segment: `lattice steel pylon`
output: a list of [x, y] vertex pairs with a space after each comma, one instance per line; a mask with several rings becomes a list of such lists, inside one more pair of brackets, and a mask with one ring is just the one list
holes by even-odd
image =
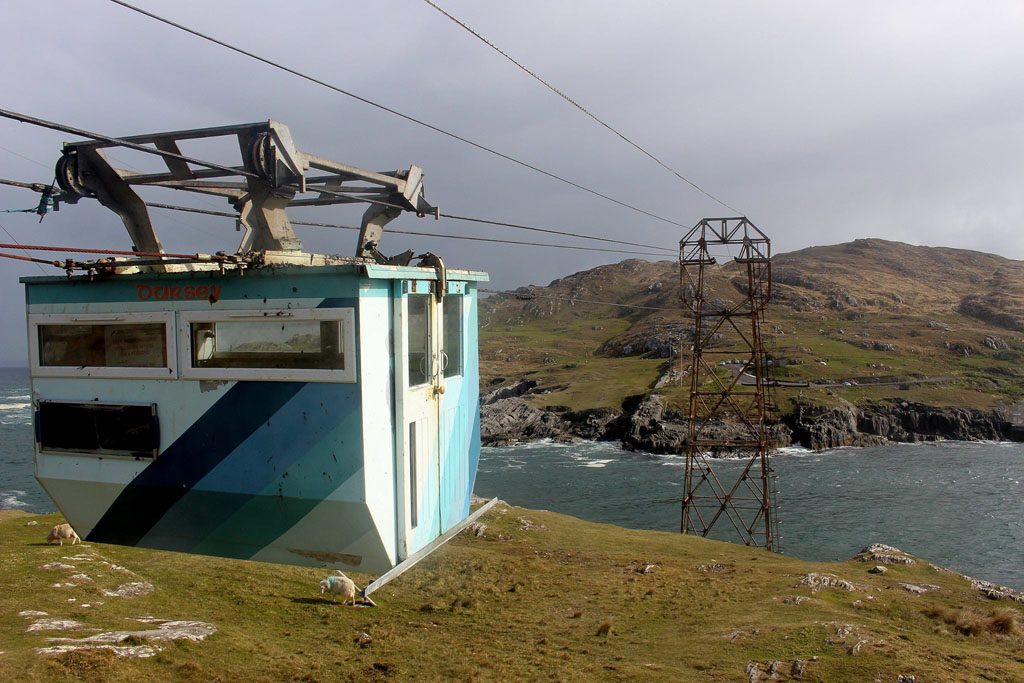
[[[766, 371], [768, 364], [761, 331], [765, 310], [771, 295], [770, 239], [745, 217], [702, 219], [680, 242], [680, 294], [684, 307], [691, 313], [694, 327], [690, 369], [689, 423], [684, 490], [681, 508], [681, 532], [707, 536], [715, 525], [731, 526], [744, 544], [778, 550], [774, 511], [774, 481], [768, 457], [772, 444], [767, 414], [773, 408]], [[722, 274], [708, 269], [718, 263], [711, 250], [716, 249], [738, 248], [738, 254], [733, 260], [739, 270], [727, 285], [729, 291], [721, 291], [714, 295], [710, 280]], [[735, 481], [724, 481], [712, 464], [714, 454], [724, 449], [743, 454], [744, 464]], [[717, 297], [731, 295], [731, 302]]]

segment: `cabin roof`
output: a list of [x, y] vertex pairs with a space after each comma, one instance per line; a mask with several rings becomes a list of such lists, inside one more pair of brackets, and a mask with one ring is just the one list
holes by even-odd
[[[367, 263], [350, 263], [346, 264], [314, 266], [266, 266], [244, 270], [245, 276], [270, 277], [279, 277], [313, 275], [326, 273], [349, 274], [374, 279], [405, 279], [438, 280], [438, 271], [432, 267], [382, 265]], [[158, 273], [153, 272], [94, 276], [92, 280], [98, 282], [120, 281], [187, 280], [200, 276], [211, 277], [220, 276], [215, 270], [200, 270]], [[25, 284], [48, 284], [72, 281], [89, 281], [90, 277], [86, 275], [69, 277], [62, 275], [55, 276], [23, 276], [18, 281]], [[489, 281], [489, 276], [486, 272], [458, 269], [447, 269], [447, 279], [453, 281], [482, 282]]]

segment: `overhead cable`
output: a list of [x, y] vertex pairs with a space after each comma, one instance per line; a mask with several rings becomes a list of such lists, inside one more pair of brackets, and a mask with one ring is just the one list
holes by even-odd
[[621, 206], [666, 223], [685, 228], [691, 227], [658, 215], [590, 188], [552, 172], [543, 169], [528, 162], [415, 117], [356, 94], [350, 91], [203, 33], [128, 3], [121, 0], [108, 0], [115, 4], [212, 43], [353, 99], [493, 155]]
[[[445, 235], [436, 233], [406, 231], [390, 229], [388, 232], [459, 239], [539, 246], [556, 248], [584, 250], [641, 255], [664, 256], [675, 253], [674, 249], [641, 243], [613, 239], [572, 232], [486, 219], [448, 214], [439, 212], [437, 216], [457, 220], [473, 222], [510, 228], [578, 238], [646, 249], [659, 250], [655, 252], [591, 248], [573, 246], [478, 237]], [[147, 203], [148, 206], [167, 209], [232, 218], [238, 218], [237, 214], [158, 203]], [[371, 203], [402, 209], [401, 206], [391, 203], [318, 188], [316, 191], [339, 197], [350, 197]], [[45, 186], [37, 183], [28, 183], [0, 178], [0, 184], [9, 185], [41, 192]], [[359, 230], [353, 226], [292, 221], [295, 225], [308, 225], [320, 227], [332, 227]]]
[[655, 162], [660, 166], [688, 185], [719, 204], [738, 214], [743, 213], [684, 176], [645, 148], [622, 133], [614, 127], [607, 123], [535, 72], [524, 65], [460, 19], [451, 14], [431, 0], [423, 0], [429, 5], [497, 52], [514, 65], [557, 95], [580, 111]]
[[[456, 235], [389, 228], [385, 234], [390, 233], [446, 239], [472, 241], [560, 249], [651, 256], [667, 256], [662, 253], [556, 244], [552, 243], [522, 241], [474, 236]], [[237, 219], [239, 215], [228, 212], [224, 212], [151, 202], [145, 204], [150, 207]], [[356, 226], [306, 221], [292, 220], [290, 222], [294, 225], [340, 229], [357, 231], [361, 228]]]
[[531, 291], [528, 295], [521, 295], [514, 291], [501, 291], [482, 288], [478, 290], [483, 293], [508, 295], [520, 300], [546, 299], [595, 305], [600, 305], [623, 308], [646, 310], [678, 312], [677, 308], [656, 307], [640, 305], [626, 304], [615, 302], [589, 300], [572, 297], [559, 297], [535, 294]]
[[27, 250], [25, 250], [23, 246], [6, 227], [0, 224], [0, 229], [2, 229], [4, 233], [8, 235], [15, 244], [16, 248], [20, 248], [24, 252], [25, 256], [20, 258], [16, 255], [4, 255], [17, 260], [24, 260], [38, 263], [36, 267], [40, 269], [40, 271], [45, 273], [38, 264], [39, 260], [31, 257]]
[[439, 212], [440, 217], [461, 221], [465, 221], [531, 231], [567, 236], [639, 247], [658, 249], [667, 252], [674, 253], [678, 250], [658, 246], [611, 239], [564, 231], [536, 227], [513, 223], [450, 214], [443, 212]]

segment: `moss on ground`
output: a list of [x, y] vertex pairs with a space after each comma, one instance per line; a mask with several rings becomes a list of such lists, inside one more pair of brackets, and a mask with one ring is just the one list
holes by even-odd
[[[0, 556], [5, 588], [0, 595], [0, 668], [6, 681], [353, 680], [599, 680], [744, 681], [749, 662], [783, 661], [778, 680], [788, 680], [792, 660], [805, 660], [808, 681], [896, 681], [899, 674], [915, 674], [918, 681], [1023, 680], [1022, 606], [986, 600], [958, 576], [933, 569], [925, 562], [891, 566], [885, 575], [869, 575], [865, 562], [811, 563], [740, 546], [662, 532], [628, 530], [549, 513], [501, 505], [483, 518], [488, 527], [482, 538], [465, 533], [375, 595], [377, 608], [353, 608], [320, 598], [316, 583], [327, 571], [91, 544], [59, 547], [40, 544], [57, 517], [0, 512]], [[150, 659], [121, 659], [100, 651], [44, 656], [33, 652], [51, 637], [87, 635], [96, 631], [25, 632], [31, 619], [17, 615], [24, 609], [84, 622], [86, 630], [139, 628], [130, 618], [144, 616], [207, 621], [219, 629], [204, 642], [171, 642]], [[74, 587], [50, 588], [75, 571], [39, 569], [44, 563], [91, 554], [126, 567], [156, 587], [151, 594], [134, 598], [103, 597], [99, 592], [125, 582], [125, 576], [98, 561], [63, 560], [94, 579]], [[824, 589], [815, 593], [798, 583], [808, 572], [828, 572], [858, 584], [857, 590]], [[902, 582], [937, 584], [938, 591], [916, 596], [900, 587]]]

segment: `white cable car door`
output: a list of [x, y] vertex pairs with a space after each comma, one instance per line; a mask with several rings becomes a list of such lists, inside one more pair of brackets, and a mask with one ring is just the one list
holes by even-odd
[[440, 393], [438, 378], [441, 366], [438, 327], [440, 308], [432, 292], [434, 282], [406, 280], [395, 285], [402, 288], [396, 304], [395, 382], [399, 385], [396, 395], [401, 397], [398, 407], [398, 428], [402, 431], [396, 440], [401, 446], [398, 469], [402, 476], [398, 486], [404, 493], [404, 523], [399, 526], [399, 554], [403, 558], [417, 551], [441, 533], [441, 503], [440, 488], [441, 470], [438, 445], [438, 428]]
[[468, 449], [470, 410], [476, 408], [475, 401], [471, 408], [467, 399], [464, 377], [466, 365], [464, 350], [466, 343], [465, 323], [466, 311], [464, 292], [466, 283], [450, 282], [445, 296], [437, 308], [440, 314], [436, 328], [440, 345], [440, 363], [437, 380], [441, 388], [439, 407], [439, 453], [441, 469], [440, 482], [440, 522], [442, 532], [458, 524], [468, 512], [468, 482], [469, 472]]

